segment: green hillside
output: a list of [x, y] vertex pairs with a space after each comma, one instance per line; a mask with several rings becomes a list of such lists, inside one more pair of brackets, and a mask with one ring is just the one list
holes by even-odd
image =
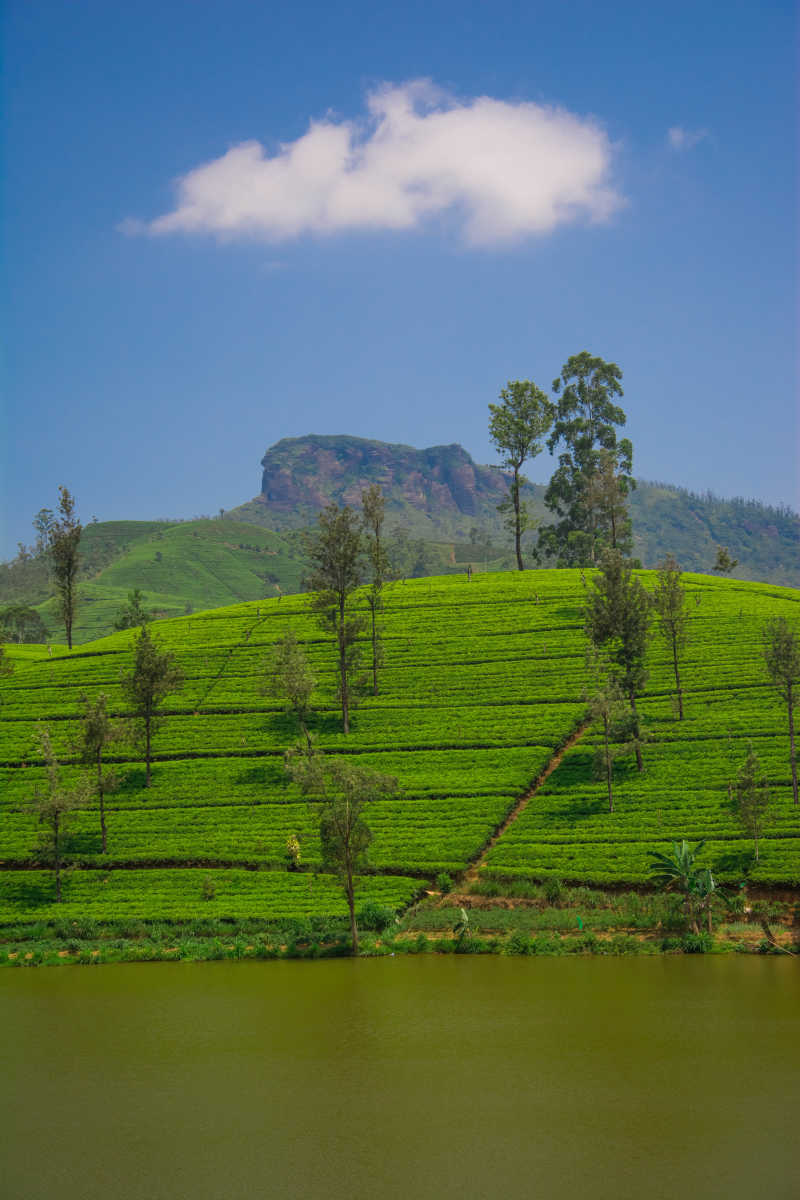
[[[304, 562], [296, 535], [280, 536], [262, 528], [231, 520], [205, 519], [188, 522], [105, 522], [86, 525], [81, 538], [80, 599], [74, 631], [74, 641], [81, 643], [109, 633], [130, 592], [138, 587], [145, 595], [145, 606], [160, 617], [171, 617], [198, 610], [300, 590]], [[45, 561], [32, 559], [0, 566], [0, 607], [14, 602], [35, 605], [54, 641], [64, 640], [51, 592]]]
[[[483, 878], [634, 884], [647, 880], [648, 852], [678, 838], [707, 839], [708, 861], [722, 879], [800, 886], [800, 815], [791, 802], [785, 708], [766, 684], [759, 645], [763, 623], [779, 613], [800, 624], [800, 592], [690, 575], [691, 629], [684, 665], [686, 721], [675, 721], [670, 697], [671, 671], [663, 645], [652, 641], [648, 693], [641, 703], [648, 739], [642, 776], [627, 757], [616, 764], [616, 812], [608, 814], [603, 789], [591, 777], [592, 730], [588, 730], [482, 861], [479, 856], [524, 793], [582, 721], [585, 669], [580, 572], [549, 571], [416, 580], [390, 587], [385, 617], [385, 665], [380, 696], [364, 698], [344, 739], [335, 704], [332, 649], [301, 596], [241, 605], [167, 621], [156, 628], [186, 674], [183, 686], [165, 705], [168, 715], [156, 741], [152, 788], [144, 790], [144, 765], [130, 752], [119, 754], [120, 789], [108, 799], [109, 852], [102, 856], [96, 811], [81, 813], [69, 848], [78, 867], [66, 879], [64, 904], [54, 905], [52, 879], [43, 871], [19, 870], [35, 857], [36, 828], [25, 804], [43, 773], [36, 759], [36, 722], [48, 724], [57, 752], [67, 760], [81, 693], [107, 692], [112, 710], [124, 715], [119, 679], [130, 664], [133, 633], [125, 632], [53, 657], [27, 646], [13, 652], [15, 673], [0, 682], [0, 805], [2, 809], [0, 923], [66, 918], [174, 920], [343, 914], [345, 903], [333, 880], [322, 873], [315, 815], [286, 777], [282, 755], [295, 736], [292, 720], [261, 692], [265, 659], [274, 640], [291, 628], [306, 648], [318, 678], [312, 724], [324, 750], [357, 755], [359, 763], [397, 775], [403, 795], [371, 805], [372, 873], [361, 881], [360, 896], [400, 909], [442, 870], [456, 875], [476, 863]], [[748, 739], [756, 746], [773, 790], [778, 811], [754, 867], [749, 843], [728, 811], [726, 787], [745, 755]], [[285, 871], [285, 839], [299, 836], [305, 871]]]

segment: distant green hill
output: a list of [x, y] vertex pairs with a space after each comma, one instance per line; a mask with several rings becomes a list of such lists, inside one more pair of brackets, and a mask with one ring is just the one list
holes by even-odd
[[[280, 531], [309, 526], [326, 503], [359, 505], [362, 488], [377, 482], [387, 499], [387, 525], [400, 524], [415, 537], [435, 542], [467, 542], [473, 529], [482, 527], [495, 545], [509, 548], [495, 565], [510, 564], [510, 544], [496, 507], [508, 492], [508, 479], [502, 471], [478, 464], [457, 444], [421, 449], [347, 436], [310, 436], [280, 440], [264, 454], [261, 492], [251, 501], [231, 511], [231, 515]], [[654, 566], [668, 553], [674, 554], [685, 569], [708, 573], [714, 564], [717, 544], [725, 545], [739, 562], [735, 577], [800, 586], [800, 516], [790, 510], [741, 499], [727, 500], [665, 484], [640, 481], [630, 500], [636, 554], [645, 566]], [[553, 519], [543, 505], [544, 485], [528, 485], [523, 492], [533, 517], [545, 524]]]
[[[88, 524], [81, 539], [82, 569], [79, 594], [80, 598], [74, 636], [81, 643], [111, 631], [115, 619], [133, 588], [145, 593], [145, 607], [161, 617], [174, 617], [188, 612], [300, 590], [303, 562], [297, 535], [283, 536], [233, 520], [206, 519], [182, 523], [156, 522], [108, 522]], [[46, 563], [38, 558], [0, 565], [0, 607], [18, 602], [36, 606], [54, 641], [62, 641], [63, 634], [52, 599]]]
[[[325, 503], [360, 505], [362, 488], [378, 482], [386, 497], [388, 537], [394, 535], [394, 571], [401, 577], [462, 572], [469, 563], [476, 570], [501, 570], [513, 567], [512, 547], [497, 510], [509, 486], [502, 471], [476, 464], [460, 445], [417, 449], [358, 438], [311, 436], [280, 441], [264, 455], [261, 494], [220, 518], [187, 522], [131, 521], [92, 523], [85, 527], [81, 542], [80, 604], [74, 635], [80, 643], [108, 633], [134, 587], [146, 594], [145, 606], [166, 617], [300, 590], [306, 565], [301, 530], [313, 526]], [[734, 577], [800, 587], [800, 518], [790, 510], [738, 499], [724, 500], [665, 484], [641, 482], [631, 497], [635, 554], [649, 568], [671, 552], [685, 570], [709, 573], [720, 543], [739, 561]], [[0, 608], [18, 603], [37, 607], [53, 641], [62, 641], [64, 631], [57, 620], [45, 561], [31, 556], [0, 565]], [[541, 484], [524, 489], [531, 513], [543, 523], [549, 521]]]

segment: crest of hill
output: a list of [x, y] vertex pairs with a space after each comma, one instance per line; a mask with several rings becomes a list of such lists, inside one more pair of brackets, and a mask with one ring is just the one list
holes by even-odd
[[[312, 525], [321, 509], [328, 503], [360, 505], [362, 488], [379, 483], [387, 500], [387, 525], [404, 525], [413, 536], [435, 540], [464, 540], [479, 526], [495, 541], [507, 540], [496, 506], [508, 495], [508, 474], [497, 468], [480, 465], [458, 444], [421, 449], [355, 437], [310, 435], [279, 440], [262, 457], [262, 490], [253, 500], [231, 511], [230, 516], [281, 531]], [[640, 481], [630, 500], [636, 554], [645, 566], [654, 566], [668, 553], [674, 554], [685, 569], [706, 572], [714, 565], [717, 544], [725, 545], [739, 562], [738, 577], [792, 586], [800, 586], [800, 517], [788, 508], [768, 506], [754, 500], [717, 498], [709, 492], [700, 494], [668, 484]], [[543, 504], [545, 485], [528, 483], [523, 492], [532, 516], [544, 524], [552, 519]]]

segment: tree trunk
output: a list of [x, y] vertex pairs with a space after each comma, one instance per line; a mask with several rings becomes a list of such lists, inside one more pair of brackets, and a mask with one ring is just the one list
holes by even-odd
[[349, 910], [352, 945], [352, 952], [353, 956], [358, 956], [359, 951], [357, 927], [355, 913], [354, 888], [352, 870], [348, 867], [347, 878], [347, 897]]
[[60, 850], [60, 824], [58, 816], [56, 816], [54, 822], [53, 830], [54, 834], [54, 858], [56, 889], [56, 902], [60, 903], [62, 898], [60, 872], [61, 867]]
[[798, 805], [798, 785], [796, 755], [793, 704], [793, 689], [791, 681], [787, 690], [788, 702], [790, 745], [790, 760], [792, 776], [793, 796], [794, 804]]
[[677, 650], [677, 646], [675, 634], [673, 633], [672, 639], [674, 671], [676, 682], [676, 686], [678, 699], [679, 715], [680, 720], [684, 719], [682, 696], [682, 690], [680, 681]]
[[102, 750], [98, 747], [97, 756], [97, 779], [102, 846], [102, 852], [104, 855], [107, 851], [107, 835], [104, 808], [104, 793], [102, 773], [101, 758]]
[[643, 769], [643, 763], [640, 740], [640, 729], [638, 713], [635, 700], [635, 694], [632, 689], [629, 696], [632, 714], [634, 719], [633, 724], [633, 729], [635, 744], [635, 751], [637, 768], [640, 773]]
[[605, 754], [606, 764], [606, 774], [608, 795], [609, 807], [609, 813], [613, 812], [613, 798], [612, 777], [613, 765], [610, 754], [609, 735], [609, 725], [608, 718], [604, 717]]
[[512, 494], [515, 516], [515, 546], [518, 568], [520, 571], [524, 571], [524, 566], [521, 551], [520, 507], [519, 482], [519, 469], [516, 465], [514, 468], [514, 482], [512, 486]]
[[370, 603], [371, 613], [372, 656], [373, 691], [373, 695], [378, 696], [377, 653], [376, 609], [375, 597], [373, 597]]

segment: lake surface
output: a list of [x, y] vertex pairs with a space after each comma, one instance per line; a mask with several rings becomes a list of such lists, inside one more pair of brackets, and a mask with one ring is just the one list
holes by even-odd
[[585, 1197], [619, 1200], [683, 1196], [788, 1198], [800, 1195], [800, 967], [786, 958], [531, 959], [424, 956], [358, 961], [130, 965], [0, 971], [1, 1192], [11, 1200], [58, 1196], [60, 1200], [168, 1200], [255, 1197], [447, 1199]]

